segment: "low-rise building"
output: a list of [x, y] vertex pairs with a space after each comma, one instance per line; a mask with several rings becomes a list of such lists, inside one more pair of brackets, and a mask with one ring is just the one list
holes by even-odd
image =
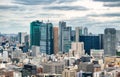
[[47, 63], [41, 63], [41, 64], [43, 67], [43, 73], [54, 74], [62, 74], [62, 73], [64, 69], [65, 63], [63, 62], [49, 62]]
[[78, 73], [73, 69], [69, 68], [65, 68], [63, 72], [62, 73], [62, 77], [76, 77], [76, 73]]

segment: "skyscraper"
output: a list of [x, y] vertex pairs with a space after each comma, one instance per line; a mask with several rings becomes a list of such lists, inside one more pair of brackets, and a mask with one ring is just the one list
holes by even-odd
[[79, 36], [82, 35], [82, 27], [77, 27], [75, 28], [76, 32], [76, 42], [79, 42]]
[[117, 47], [120, 46], [120, 30], [117, 30], [116, 33], [117, 43]]
[[20, 44], [25, 43], [25, 36], [28, 34], [25, 32], [19, 32], [18, 35], [18, 40]]
[[59, 24], [59, 51], [62, 51], [62, 37], [63, 31], [62, 31], [66, 26], [66, 22], [62, 21], [60, 21]]
[[54, 33], [53, 31], [54, 35], [54, 54], [57, 54], [58, 52], [58, 27], [54, 27]]
[[68, 52], [71, 47], [71, 27], [67, 27], [63, 29], [63, 33], [62, 36], [63, 34], [62, 42], [63, 46], [62, 44], [62, 51], [64, 52]]
[[106, 28], [104, 31], [104, 52], [105, 56], [115, 56], [116, 54], [116, 41], [117, 43], [116, 36], [116, 29], [112, 28]]
[[71, 41], [74, 42], [76, 41], [75, 37], [76, 35], [74, 34], [76, 34], [75, 30], [72, 30], [71, 33]]
[[30, 45], [30, 37], [31, 36], [27, 35], [25, 37], [25, 45], [28, 49]]
[[40, 27], [43, 22], [41, 22], [37, 20], [38, 21], [35, 21], [31, 22], [30, 27], [30, 46], [35, 45], [36, 46], [40, 46]]
[[59, 51], [62, 52], [68, 52], [71, 46], [71, 27], [66, 27], [66, 22], [62, 21], [60, 22], [59, 23], [59, 48], [60, 46]]
[[53, 54], [53, 49], [54, 45], [53, 40], [53, 27], [52, 23], [43, 23], [40, 27], [40, 52], [43, 53], [49, 54], [49, 55]]
[[90, 56], [90, 49], [102, 49], [101, 45], [102, 47], [102, 45], [101, 41], [103, 40], [99, 37], [101, 36], [95, 35], [90, 35], [86, 36], [82, 35], [83, 36], [80, 36], [79, 40], [80, 42], [84, 42], [85, 53], [89, 54]]
[[88, 35], [88, 28], [86, 26], [84, 29], [84, 34], [82, 35]]

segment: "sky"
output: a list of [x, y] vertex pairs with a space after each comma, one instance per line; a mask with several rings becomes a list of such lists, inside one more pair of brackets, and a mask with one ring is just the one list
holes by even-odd
[[58, 26], [59, 21], [65, 21], [67, 24], [67, 26], [72, 26], [73, 28], [73, 29], [78, 26], [87, 27], [90, 33], [91, 32], [96, 34], [100, 33], [103, 33], [105, 28], [111, 27], [109, 28], [115, 28], [118, 30], [120, 30], [120, 0], [0, 0], [0, 32], [3, 33], [13, 33], [24, 32], [28, 32], [29, 34], [30, 23], [33, 21], [37, 20], [45, 22], [52, 22], [54, 26]]

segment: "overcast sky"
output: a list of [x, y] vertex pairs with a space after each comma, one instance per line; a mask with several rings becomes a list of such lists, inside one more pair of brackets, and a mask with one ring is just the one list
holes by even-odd
[[79, 26], [88, 27], [89, 31], [89, 32], [96, 33], [103, 33], [104, 29], [107, 27], [113, 27], [120, 30], [120, 0], [0, 0], [0, 32], [5, 33], [12, 33], [23, 32], [27, 32], [29, 33], [30, 22], [35, 21], [33, 20], [38, 20], [42, 21], [47, 22], [48, 20], [53, 23], [54, 26], [58, 26], [58, 22], [61, 21], [65, 21], [67, 22], [67, 26], [72, 26], [73, 28], [77, 26]]

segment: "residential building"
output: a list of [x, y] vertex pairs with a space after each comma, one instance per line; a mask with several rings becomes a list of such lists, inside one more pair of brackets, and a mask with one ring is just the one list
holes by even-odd
[[69, 68], [65, 68], [63, 72], [62, 73], [62, 77], [76, 77], [76, 71], [73, 69]]
[[50, 62], [48, 63], [41, 63], [41, 64], [43, 67], [43, 73], [54, 74], [62, 74], [62, 73], [64, 69], [65, 63], [63, 62]]

